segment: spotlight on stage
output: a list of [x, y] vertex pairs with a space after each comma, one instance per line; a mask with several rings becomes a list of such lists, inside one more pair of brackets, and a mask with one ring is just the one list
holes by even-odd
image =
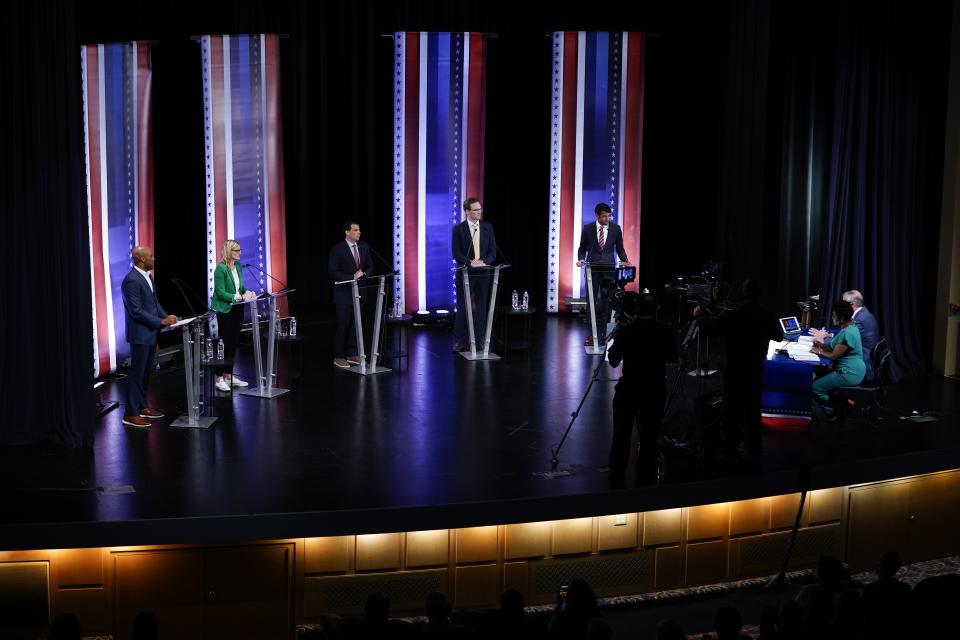
[[431, 310], [420, 310], [415, 313], [413, 317], [413, 325], [417, 327], [426, 327], [449, 326], [452, 322], [453, 313], [449, 310], [445, 309], [435, 309]]

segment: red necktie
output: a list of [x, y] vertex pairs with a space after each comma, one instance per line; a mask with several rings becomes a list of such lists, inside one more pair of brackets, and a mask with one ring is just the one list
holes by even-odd
[[598, 240], [599, 249], [602, 253], [605, 243], [605, 227], [601, 225], [599, 233], [599, 242]]
[[360, 265], [360, 261], [359, 259], [357, 246], [355, 243], [352, 247], [353, 256], [355, 261], [355, 263], [357, 270], [360, 270], [361, 266]]

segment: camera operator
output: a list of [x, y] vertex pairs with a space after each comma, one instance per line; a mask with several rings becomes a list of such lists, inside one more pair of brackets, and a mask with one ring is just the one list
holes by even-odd
[[758, 279], [748, 277], [741, 286], [742, 304], [737, 308], [726, 311], [716, 316], [708, 316], [703, 307], [697, 306], [694, 310], [694, 317], [699, 320], [700, 327], [707, 336], [723, 336], [726, 340], [726, 367], [723, 374], [724, 382], [724, 414], [723, 418], [724, 452], [728, 457], [737, 457], [743, 449], [746, 454], [758, 455], [761, 450], [761, 403], [763, 368], [769, 341], [781, 339], [781, 330], [775, 318], [765, 310], [761, 303], [762, 285]]
[[630, 448], [632, 427], [635, 419], [639, 429], [636, 471], [638, 483], [647, 483], [656, 480], [656, 447], [665, 404], [665, 364], [678, 359], [674, 335], [668, 326], [656, 320], [657, 300], [649, 294], [641, 296], [634, 292], [621, 292], [613, 304], [620, 307], [618, 321], [608, 353], [609, 364], [614, 367], [623, 362], [622, 375], [616, 386], [616, 391], [613, 401], [614, 427], [609, 458], [610, 481], [612, 486], [622, 486]]

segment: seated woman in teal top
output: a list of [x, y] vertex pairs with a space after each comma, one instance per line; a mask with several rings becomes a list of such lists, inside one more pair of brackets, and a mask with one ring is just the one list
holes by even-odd
[[813, 384], [813, 395], [827, 417], [833, 419], [834, 411], [829, 402], [829, 392], [835, 388], [858, 385], [864, 380], [866, 368], [863, 358], [863, 349], [859, 329], [852, 322], [853, 309], [849, 302], [839, 299], [833, 304], [833, 323], [841, 328], [827, 344], [820, 342], [815, 342], [811, 350], [815, 354], [833, 361], [833, 366], [831, 372], [819, 378]]
[[237, 265], [241, 252], [241, 247], [237, 241], [230, 239], [224, 243], [221, 252], [222, 260], [217, 264], [214, 274], [214, 291], [210, 306], [216, 311], [219, 337], [224, 343], [224, 359], [231, 363], [226, 366], [216, 367], [216, 389], [229, 393], [231, 387], [245, 387], [249, 384], [236, 376], [232, 375], [232, 363], [238, 341], [243, 318], [243, 307], [232, 303], [253, 299], [257, 295], [243, 287], [242, 271]]

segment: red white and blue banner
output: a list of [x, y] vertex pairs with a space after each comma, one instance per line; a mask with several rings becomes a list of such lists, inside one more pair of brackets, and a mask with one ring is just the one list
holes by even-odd
[[468, 197], [482, 198], [485, 103], [486, 38], [483, 33], [461, 32], [400, 32], [395, 34], [394, 129], [394, 207], [394, 266], [402, 273], [397, 294], [406, 310], [456, 309], [456, 301], [451, 243], [452, 227], [463, 220], [462, 201]]
[[96, 377], [116, 370], [119, 363], [129, 356], [129, 346], [126, 341], [124, 308], [120, 289], [123, 279], [132, 266], [131, 250], [139, 244], [153, 246], [153, 180], [150, 48], [146, 41], [81, 46], [82, 81], [88, 222], [90, 241], [93, 329], [93, 370]]
[[582, 226], [594, 220], [594, 206], [603, 201], [612, 207], [614, 221], [623, 228], [625, 253], [633, 264], [638, 264], [640, 240], [644, 65], [645, 35], [638, 32], [555, 32], [552, 38], [551, 167], [548, 258], [547, 311], [558, 312], [561, 300], [583, 297], [584, 275], [576, 264]]
[[252, 35], [209, 35], [201, 37], [204, 115], [207, 215], [207, 275], [208, 295], [212, 295], [214, 284], [213, 275], [216, 264], [221, 260], [221, 249], [226, 239], [236, 239], [243, 248], [242, 262], [255, 264], [258, 269], [245, 272], [245, 283], [250, 290], [277, 291], [286, 280], [285, 210], [279, 78], [279, 37], [273, 33]]

